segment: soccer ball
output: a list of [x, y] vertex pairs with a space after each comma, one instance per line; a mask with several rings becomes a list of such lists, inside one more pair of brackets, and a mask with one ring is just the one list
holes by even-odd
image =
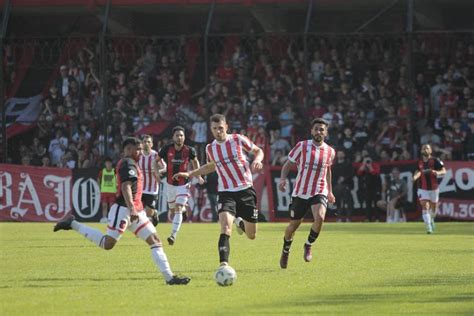
[[215, 279], [216, 283], [220, 286], [230, 286], [236, 281], [237, 277], [237, 275], [234, 269], [228, 265], [224, 265], [224, 266], [219, 267], [215, 273]]

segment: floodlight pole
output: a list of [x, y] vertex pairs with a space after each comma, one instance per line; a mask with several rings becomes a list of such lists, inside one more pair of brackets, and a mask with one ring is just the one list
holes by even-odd
[[99, 41], [100, 45], [100, 56], [99, 60], [100, 68], [100, 79], [102, 88], [101, 91], [102, 95], [103, 117], [102, 123], [104, 139], [103, 141], [104, 151], [104, 156], [107, 157], [108, 155], [108, 113], [109, 107], [108, 84], [107, 55], [106, 37], [109, 17], [110, 12], [111, 0], [107, 0], [104, 17], [103, 21], [102, 30]]
[[212, 23], [213, 15], [214, 14], [216, 1], [215, 0], [211, 2], [211, 4], [209, 10], [204, 37], [204, 54], [205, 76], [205, 81], [204, 79], [206, 92], [205, 93], [205, 102], [207, 106], [208, 97], [207, 90], [208, 90], [209, 78], [209, 72], [208, 51], [208, 37], [210, 32], [210, 28]]
[[[314, 2], [317, 0], [308, 0], [307, 14], [306, 17], [304, 33], [303, 37], [304, 53], [304, 66], [305, 72], [309, 72], [309, 65], [308, 40], [308, 34], [313, 8]], [[306, 97], [305, 100], [306, 106], [309, 106], [309, 95], [310, 97], [308, 82], [308, 76], [307, 74], [306, 78], [303, 78], [305, 83], [305, 93]]]
[[364, 29], [366, 27], [371, 23], [382, 15], [387, 11], [389, 10], [398, 3], [399, 0], [395, 0], [383, 8], [371, 18], [364, 23], [355, 30], [355, 33], [357, 33]]
[[8, 25], [8, 21], [10, 16], [11, 4], [11, 0], [6, 0], [4, 4], [1, 29], [0, 32], [0, 88], [0, 102], [2, 109], [2, 159], [3, 163], [7, 163], [7, 152], [8, 148], [6, 118], [5, 96], [5, 92], [6, 87], [4, 78], [5, 74], [4, 69], [4, 52], [3, 54], [4, 46], [4, 38], [5, 38]]

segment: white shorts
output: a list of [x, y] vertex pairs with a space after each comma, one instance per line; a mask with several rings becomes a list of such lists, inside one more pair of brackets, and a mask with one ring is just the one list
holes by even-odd
[[437, 203], [439, 200], [439, 189], [434, 190], [430, 190], [418, 189], [417, 192], [418, 199], [421, 201], [422, 200], [427, 200], [433, 203]]
[[185, 184], [187, 185], [177, 186], [176, 186], [168, 184], [167, 189], [167, 200], [169, 209], [174, 209], [176, 204], [185, 205], [187, 205], [187, 203], [190, 197], [190, 183]]
[[146, 240], [151, 234], [156, 233], [156, 230], [152, 223], [149, 220], [144, 210], [138, 211], [138, 221], [130, 222], [130, 212], [127, 207], [121, 206], [115, 203], [110, 208], [108, 216], [107, 235], [117, 240], [118, 241], [125, 230], [127, 229], [132, 232], [138, 237], [144, 240]]

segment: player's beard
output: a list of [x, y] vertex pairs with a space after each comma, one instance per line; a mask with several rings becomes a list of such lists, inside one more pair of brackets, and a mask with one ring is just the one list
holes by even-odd
[[320, 135], [315, 135], [317, 136], [312, 136], [313, 140], [317, 143], [320, 144], [324, 141], [324, 137]]
[[426, 152], [422, 152], [421, 155], [426, 158], [427, 158], [431, 155], [430, 154]]

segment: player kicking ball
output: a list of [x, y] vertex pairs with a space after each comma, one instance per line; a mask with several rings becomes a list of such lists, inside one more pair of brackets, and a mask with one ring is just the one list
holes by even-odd
[[[216, 170], [218, 175], [218, 184], [219, 206], [218, 213], [221, 230], [218, 245], [220, 265], [228, 265], [230, 250], [230, 240], [234, 218], [238, 234], [245, 234], [250, 239], [255, 239], [257, 230], [258, 214], [256, 193], [253, 187], [252, 172], [262, 169], [263, 151], [246, 137], [239, 134], [227, 134], [228, 127], [225, 116], [216, 113], [210, 118], [211, 131], [215, 139], [212, 143], [207, 145], [206, 152], [208, 162], [199, 168], [190, 172], [180, 172], [174, 175], [175, 179], [203, 176]], [[255, 157], [250, 166], [247, 157], [247, 153], [252, 153]]]
[[156, 229], [147, 216], [141, 201], [142, 194], [143, 176], [142, 172], [137, 164], [139, 158], [142, 150], [142, 144], [140, 140], [131, 136], [123, 141], [123, 158], [117, 163], [117, 180], [119, 192], [117, 200], [109, 209], [107, 231], [105, 235], [100, 231], [78, 222], [75, 220], [74, 216], [69, 216], [56, 224], [54, 228], [54, 232], [61, 230], [68, 230], [72, 229], [91, 241], [101, 248], [107, 250], [113, 249], [123, 233], [127, 229], [146, 242], [150, 247], [153, 260], [159, 270], [163, 275], [168, 285], [184, 285], [190, 283], [190, 278], [186, 277], [178, 277], [172, 273], [167, 257], [163, 249], [162, 244], [156, 233]]
[[283, 270], [287, 268], [290, 250], [294, 235], [301, 223], [308, 210], [311, 210], [314, 220], [309, 233], [308, 238], [304, 246], [304, 259], [307, 263], [312, 260], [312, 245], [319, 236], [324, 221], [328, 203], [335, 203], [335, 198], [332, 192], [331, 179], [331, 168], [335, 155], [335, 150], [324, 142], [328, 132], [328, 122], [322, 119], [318, 118], [312, 121], [311, 126], [311, 131], [312, 139], [299, 142], [290, 152], [287, 160], [282, 168], [279, 186], [280, 191], [285, 192], [287, 187], [287, 177], [291, 168], [296, 165], [298, 169], [295, 186], [292, 193], [292, 201], [290, 205], [290, 222], [285, 231], [283, 247], [280, 260], [280, 266]]

